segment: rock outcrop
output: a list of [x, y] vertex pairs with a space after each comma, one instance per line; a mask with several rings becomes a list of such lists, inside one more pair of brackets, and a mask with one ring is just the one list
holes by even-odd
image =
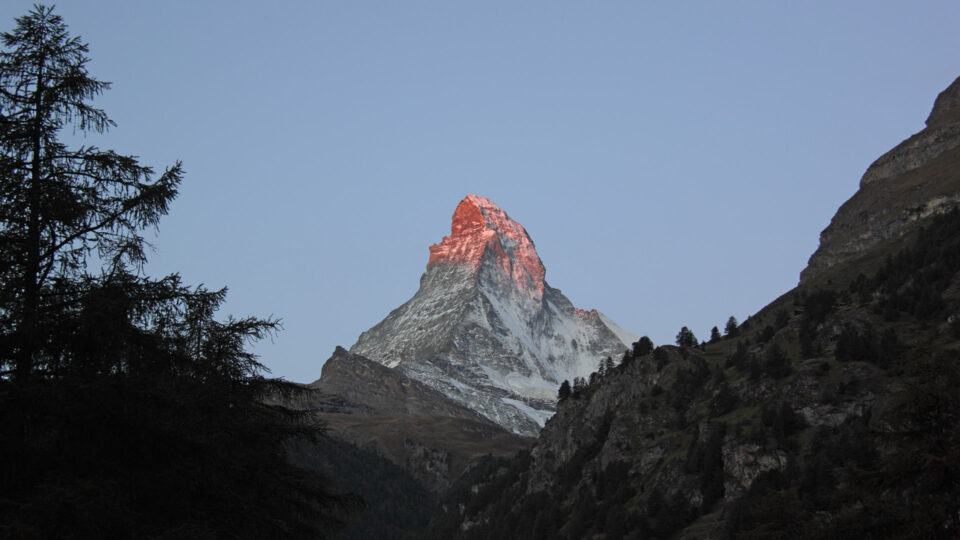
[[336, 395], [345, 401], [339, 412], [364, 413], [390, 413], [400, 416], [430, 416], [468, 419], [487, 422], [481, 415], [450, 400], [435, 390], [406, 376], [402, 373], [356, 354], [352, 354], [341, 347], [336, 347], [334, 353], [324, 364], [320, 378], [307, 386], [319, 391], [319, 395]]
[[307, 391], [275, 400], [288, 407], [313, 411], [316, 418], [326, 424], [330, 436], [378, 454], [410, 473], [422, 486], [436, 493], [443, 492], [476, 460], [484, 456], [509, 456], [529, 445], [530, 441], [512, 434], [470, 409], [448, 399], [437, 391], [395, 370], [338, 347], [324, 365], [321, 378], [307, 386]]
[[912, 231], [930, 216], [945, 213], [960, 204], [960, 77], [937, 97], [924, 129], [910, 137], [876, 160], [861, 178], [859, 190], [838, 211], [827, 228], [821, 233], [820, 245], [801, 274], [801, 284], [816, 280], [838, 264], [867, 257], [875, 249]]
[[[754, 485], [769, 486], [771, 482], [801, 481], [801, 467], [811, 468], [824, 440], [843, 455], [867, 429], [883, 430], [896, 416], [876, 398], [895, 395], [903, 386], [886, 379], [881, 369], [863, 363], [839, 364], [823, 356], [794, 362], [789, 375], [769, 369], [770, 359], [781, 346], [796, 347], [797, 324], [805, 315], [793, 314], [770, 340], [738, 351], [730, 339], [701, 350], [664, 346], [648, 355], [633, 357], [560, 403], [556, 415], [549, 419], [528, 454], [475, 476], [470, 489], [479, 500], [490, 500], [495, 492], [511, 498], [512, 504], [477, 506], [469, 499], [444, 519], [483, 531], [498, 530], [498, 523], [509, 522], [516, 528], [502, 538], [525, 538], [531, 522], [553, 523], [550, 537], [588, 537], [602, 531], [623, 538], [661, 537], [714, 539], [727, 538], [738, 525], [737, 508], [758, 506]], [[845, 314], [830, 315], [825, 325], [837, 323]], [[742, 342], [757, 341], [758, 331], [751, 331]], [[623, 530], [635, 532], [634, 536], [618, 536]], [[591, 515], [605, 516], [587, 525]], [[829, 526], [818, 522], [818, 530]]]

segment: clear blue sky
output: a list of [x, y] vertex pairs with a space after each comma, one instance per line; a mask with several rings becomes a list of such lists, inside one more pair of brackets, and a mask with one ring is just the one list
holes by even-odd
[[[428, 258], [427, 247], [449, 232], [450, 215], [465, 193], [488, 196], [528, 229], [547, 269], [546, 279], [580, 307], [598, 308], [627, 329], [669, 343], [684, 324], [702, 338], [732, 315], [741, 320], [793, 286], [835, 209], [853, 194], [868, 164], [922, 126], [936, 95], [960, 74], [960, 2], [363, 2], [151, 2], [68, 0], [56, 4], [72, 31], [90, 44], [90, 72], [115, 86], [97, 101], [119, 125], [106, 136], [87, 141], [134, 155], [159, 169], [181, 158], [187, 172], [180, 197], [161, 226], [148, 272], [155, 276], [179, 270], [188, 282], [231, 289], [224, 314], [280, 316], [286, 330], [255, 348], [275, 375], [298, 381], [313, 381], [336, 344], [348, 347], [367, 329], [414, 294]], [[0, 6], [3, 29], [31, 7], [32, 1], [5, 0]]]

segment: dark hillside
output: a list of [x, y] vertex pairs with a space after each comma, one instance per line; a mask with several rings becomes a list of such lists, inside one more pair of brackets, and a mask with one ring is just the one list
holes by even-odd
[[358, 494], [364, 502], [359, 509], [344, 513], [342, 517], [347, 525], [332, 537], [341, 540], [363, 540], [373, 538], [387, 540], [404, 538], [408, 533], [423, 528], [439, 510], [438, 498], [409, 473], [378, 454], [325, 435], [312, 445], [301, 441], [292, 447], [293, 462], [300, 467], [321, 472], [331, 479], [331, 487], [338, 492]]
[[[956, 150], [947, 134], [931, 135], [930, 129], [952, 130], [955, 84], [939, 97], [929, 127], [872, 165], [859, 192], [838, 214], [800, 284], [740, 324], [729, 320], [724, 336], [716, 329], [709, 343], [691, 343], [683, 329], [678, 336], [679, 347], [637, 344], [613, 367], [563, 391], [557, 414], [549, 420], [533, 448], [511, 460], [491, 461], [467, 475], [423, 538], [954, 538], [960, 535], [960, 353], [960, 211], [956, 210]], [[875, 229], [866, 244], [853, 241], [863, 230], [847, 228], [851, 204], [870, 199], [857, 218]], [[904, 220], [897, 193], [904, 188], [924, 202]]]
[[453, 510], [434, 522], [427, 538], [689, 538], [852, 537], [953, 538], [960, 532], [955, 512], [960, 505], [960, 377], [957, 354], [960, 343], [960, 256], [960, 211], [933, 219], [913, 244], [889, 259], [879, 272], [833, 289], [797, 288], [740, 326], [740, 335], [695, 347], [660, 347], [642, 356], [625, 355], [618, 367], [561, 402], [558, 414], [550, 420], [531, 452], [475, 471], [469, 489], [461, 488], [446, 507]]
[[872, 163], [861, 179], [859, 190], [842, 205], [820, 237], [820, 245], [801, 274], [801, 283], [808, 285], [829, 280], [838, 268], [859, 268], [864, 272], [872, 271], [878, 256], [897, 249], [904, 238], [929, 219], [955, 208], [960, 200], [960, 79], [957, 79], [937, 97], [924, 129], [905, 140]]

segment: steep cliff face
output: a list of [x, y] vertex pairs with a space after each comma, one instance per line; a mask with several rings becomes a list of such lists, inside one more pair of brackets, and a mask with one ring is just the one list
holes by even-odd
[[386, 367], [361, 356], [351, 353], [338, 346], [332, 355], [323, 365], [321, 378], [307, 386], [319, 391], [319, 395], [333, 395], [341, 397], [344, 401], [343, 411], [359, 413], [390, 413], [400, 416], [430, 416], [468, 419], [487, 422], [481, 415], [450, 400], [435, 390], [406, 376], [401, 372]]
[[535, 435], [554, 410], [557, 388], [563, 380], [589, 374], [605, 356], [619, 357], [636, 336], [619, 328], [600, 313], [576, 309], [562, 293], [546, 284], [544, 267], [526, 230], [488, 199], [470, 194], [458, 206], [452, 218], [451, 234], [430, 248], [430, 258], [416, 295], [362, 335], [350, 350], [398, 370], [518, 434]]
[[960, 77], [938, 96], [926, 123], [926, 128], [910, 137], [876, 160], [863, 175], [858, 192], [840, 208], [828, 227], [821, 233], [820, 245], [801, 274], [801, 283], [812, 282], [839, 263], [856, 260], [869, 254], [871, 250], [912, 231], [929, 217], [949, 211], [960, 203]]

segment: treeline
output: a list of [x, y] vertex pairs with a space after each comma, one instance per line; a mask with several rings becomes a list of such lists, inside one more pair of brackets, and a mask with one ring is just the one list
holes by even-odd
[[950, 212], [932, 218], [928, 224], [920, 228], [917, 238], [913, 244], [892, 256], [888, 256], [880, 270], [869, 279], [861, 273], [849, 286], [849, 291], [854, 294], [862, 305], [872, 304], [875, 311], [889, 321], [895, 321], [905, 313], [925, 322], [941, 315], [947, 306], [942, 294], [952, 285], [955, 276], [960, 269], [960, 209], [955, 208]]
[[[558, 400], [562, 401], [572, 397], [578, 398], [584, 396], [590, 388], [599, 383], [606, 377], [621, 374], [635, 360], [652, 353], [658, 371], [667, 363], [666, 350], [656, 346], [648, 336], [644, 336], [632, 344], [632, 348], [625, 350], [619, 362], [615, 362], [613, 358], [609, 356], [599, 361], [597, 370], [585, 377], [575, 377], [573, 383], [568, 380], [563, 381], [558, 390]], [[710, 343], [715, 343], [725, 338], [737, 338], [740, 334], [740, 327], [736, 318], [731, 315], [725, 326], [725, 334], [721, 336], [717, 327], [712, 328]], [[680, 347], [698, 348], [703, 349], [707, 343], [699, 343], [694, 333], [688, 327], [683, 326], [676, 336], [676, 344]]]

